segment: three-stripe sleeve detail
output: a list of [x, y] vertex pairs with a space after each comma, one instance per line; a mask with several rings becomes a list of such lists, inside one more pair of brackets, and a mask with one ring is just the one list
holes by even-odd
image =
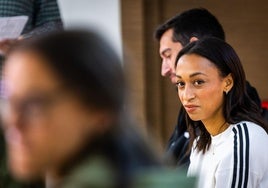
[[246, 123], [243, 123], [242, 127], [240, 124], [239, 124], [235, 126], [232, 130], [234, 134], [233, 147], [233, 174], [231, 187], [234, 188], [246, 188], [248, 183], [249, 167], [249, 136], [248, 129]]

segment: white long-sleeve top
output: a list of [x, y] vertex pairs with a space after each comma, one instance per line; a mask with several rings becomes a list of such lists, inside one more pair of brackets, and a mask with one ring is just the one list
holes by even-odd
[[190, 158], [190, 165], [188, 171], [189, 176], [198, 176], [198, 187], [201, 188], [268, 188], [268, 135], [263, 128], [251, 122], [244, 121], [234, 125], [230, 125], [225, 131], [220, 134], [215, 136], [211, 136], [211, 145], [208, 151], [206, 151], [204, 155], [201, 150], [199, 153], [195, 147], [192, 148], [192, 152]]

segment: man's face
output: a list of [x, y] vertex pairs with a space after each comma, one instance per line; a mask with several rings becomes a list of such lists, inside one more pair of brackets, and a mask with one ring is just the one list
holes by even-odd
[[183, 47], [180, 42], [174, 42], [172, 39], [173, 33], [173, 29], [169, 29], [163, 34], [160, 40], [160, 42], [159, 53], [162, 59], [161, 74], [161, 75], [165, 77], [169, 77], [172, 83], [175, 84], [177, 79], [176, 80], [175, 71], [175, 62], [177, 55]]

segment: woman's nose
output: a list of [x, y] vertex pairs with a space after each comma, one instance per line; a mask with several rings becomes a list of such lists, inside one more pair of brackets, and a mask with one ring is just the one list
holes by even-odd
[[193, 100], [195, 98], [195, 94], [193, 88], [191, 86], [187, 85], [185, 85], [184, 90], [181, 92], [183, 92], [182, 95], [182, 100], [186, 101], [187, 102]]

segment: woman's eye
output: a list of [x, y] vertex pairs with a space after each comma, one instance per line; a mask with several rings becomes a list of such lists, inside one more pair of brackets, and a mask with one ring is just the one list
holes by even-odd
[[180, 88], [184, 87], [185, 83], [184, 85], [184, 82], [178, 81], [176, 84], [177, 87]]
[[205, 82], [202, 80], [195, 80], [194, 83], [194, 85], [198, 86], [203, 84]]

